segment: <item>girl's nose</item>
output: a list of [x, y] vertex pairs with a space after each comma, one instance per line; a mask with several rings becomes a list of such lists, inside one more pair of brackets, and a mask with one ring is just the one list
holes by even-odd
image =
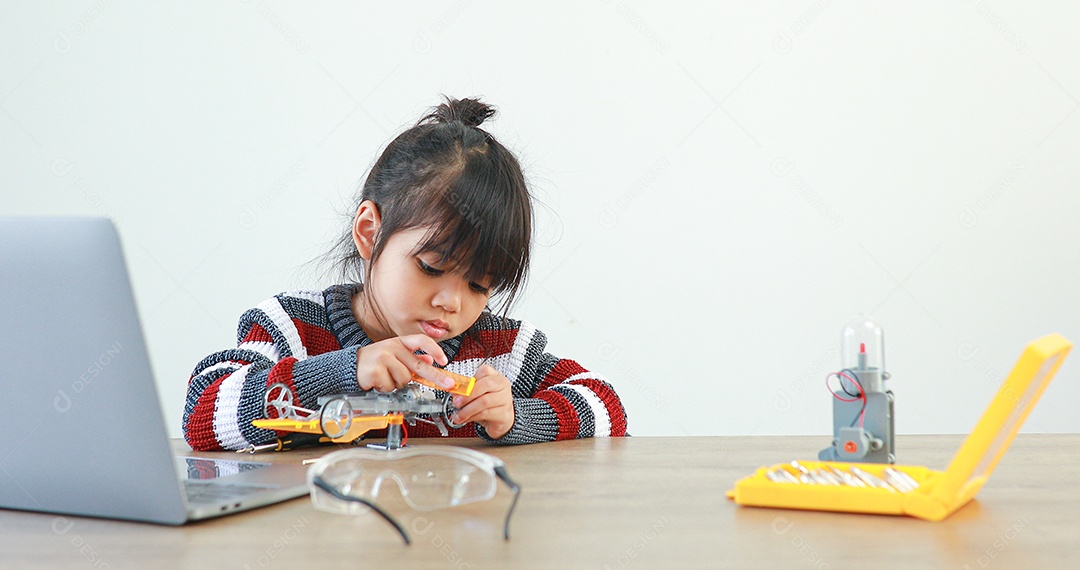
[[462, 295], [460, 284], [454, 283], [453, 280], [447, 280], [447, 282], [439, 287], [432, 302], [434, 306], [439, 307], [448, 312], [455, 313], [460, 310]]

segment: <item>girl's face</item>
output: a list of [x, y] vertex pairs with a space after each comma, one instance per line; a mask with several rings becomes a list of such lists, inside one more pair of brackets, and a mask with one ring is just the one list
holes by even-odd
[[[425, 334], [438, 342], [461, 334], [474, 324], [488, 303], [490, 283], [466, 280], [460, 271], [451, 271], [439, 265], [440, 255], [434, 252], [412, 253], [426, 234], [428, 228], [416, 228], [397, 232], [389, 238], [376, 263], [372, 266], [365, 289], [367, 301], [358, 312], [361, 325], [372, 340], [377, 342], [388, 338], [419, 333]], [[382, 321], [370, 313], [372, 306], [376, 307]]]

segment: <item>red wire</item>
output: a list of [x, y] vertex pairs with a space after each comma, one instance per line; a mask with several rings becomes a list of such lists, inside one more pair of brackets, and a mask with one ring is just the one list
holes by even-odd
[[850, 381], [852, 380], [842, 373], [844, 372], [835, 372], [826, 376], [826, 385], [827, 387], [836, 399], [846, 402], [854, 402], [859, 401], [862, 396], [862, 389], [858, 382], [852, 382], [860, 388], [860, 394], [850, 399], [843, 398], [835, 391], [830, 387], [829, 380], [834, 376], [839, 379], [846, 378]]
[[403, 422], [401, 425], [403, 435], [402, 444], [401, 444], [403, 448], [406, 444], [407, 446], [408, 435], [408, 431], [405, 423]]
[[[844, 402], [851, 402], [862, 401], [862, 404], [859, 417], [859, 426], [863, 427], [864, 423], [866, 406], [867, 404], [865, 392], [861, 385], [856, 378], [852, 378], [843, 371], [839, 371], [826, 376], [826, 385], [835, 398]], [[841, 383], [841, 389], [843, 389], [842, 382], [845, 378], [859, 389], [859, 394], [851, 399], [847, 399], [840, 396], [837, 392], [832, 390], [829, 381], [835, 375]]]

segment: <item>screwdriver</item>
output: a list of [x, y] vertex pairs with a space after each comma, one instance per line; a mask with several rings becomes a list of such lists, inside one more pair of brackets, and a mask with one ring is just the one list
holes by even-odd
[[304, 447], [308, 447], [327, 443], [331, 443], [331, 439], [324, 435], [318, 434], [297, 433], [287, 436], [277, 438], [267, 443], [250, 445], [237, 451], [237, 453], [248, 453], [253, 454], [259, 452], [270, 451], [279, 452]]

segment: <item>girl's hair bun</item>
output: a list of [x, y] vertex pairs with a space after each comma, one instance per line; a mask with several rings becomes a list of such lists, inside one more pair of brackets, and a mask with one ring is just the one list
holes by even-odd
[[496, 114], [495, 108], [474, 98], [453, 99], [446, 96], [446, 102], [434, 108], [432, 112], [419, 121], [419, 123], [448, 123], [457, 121], [468, 127], [478, 127], [487, 119]]

